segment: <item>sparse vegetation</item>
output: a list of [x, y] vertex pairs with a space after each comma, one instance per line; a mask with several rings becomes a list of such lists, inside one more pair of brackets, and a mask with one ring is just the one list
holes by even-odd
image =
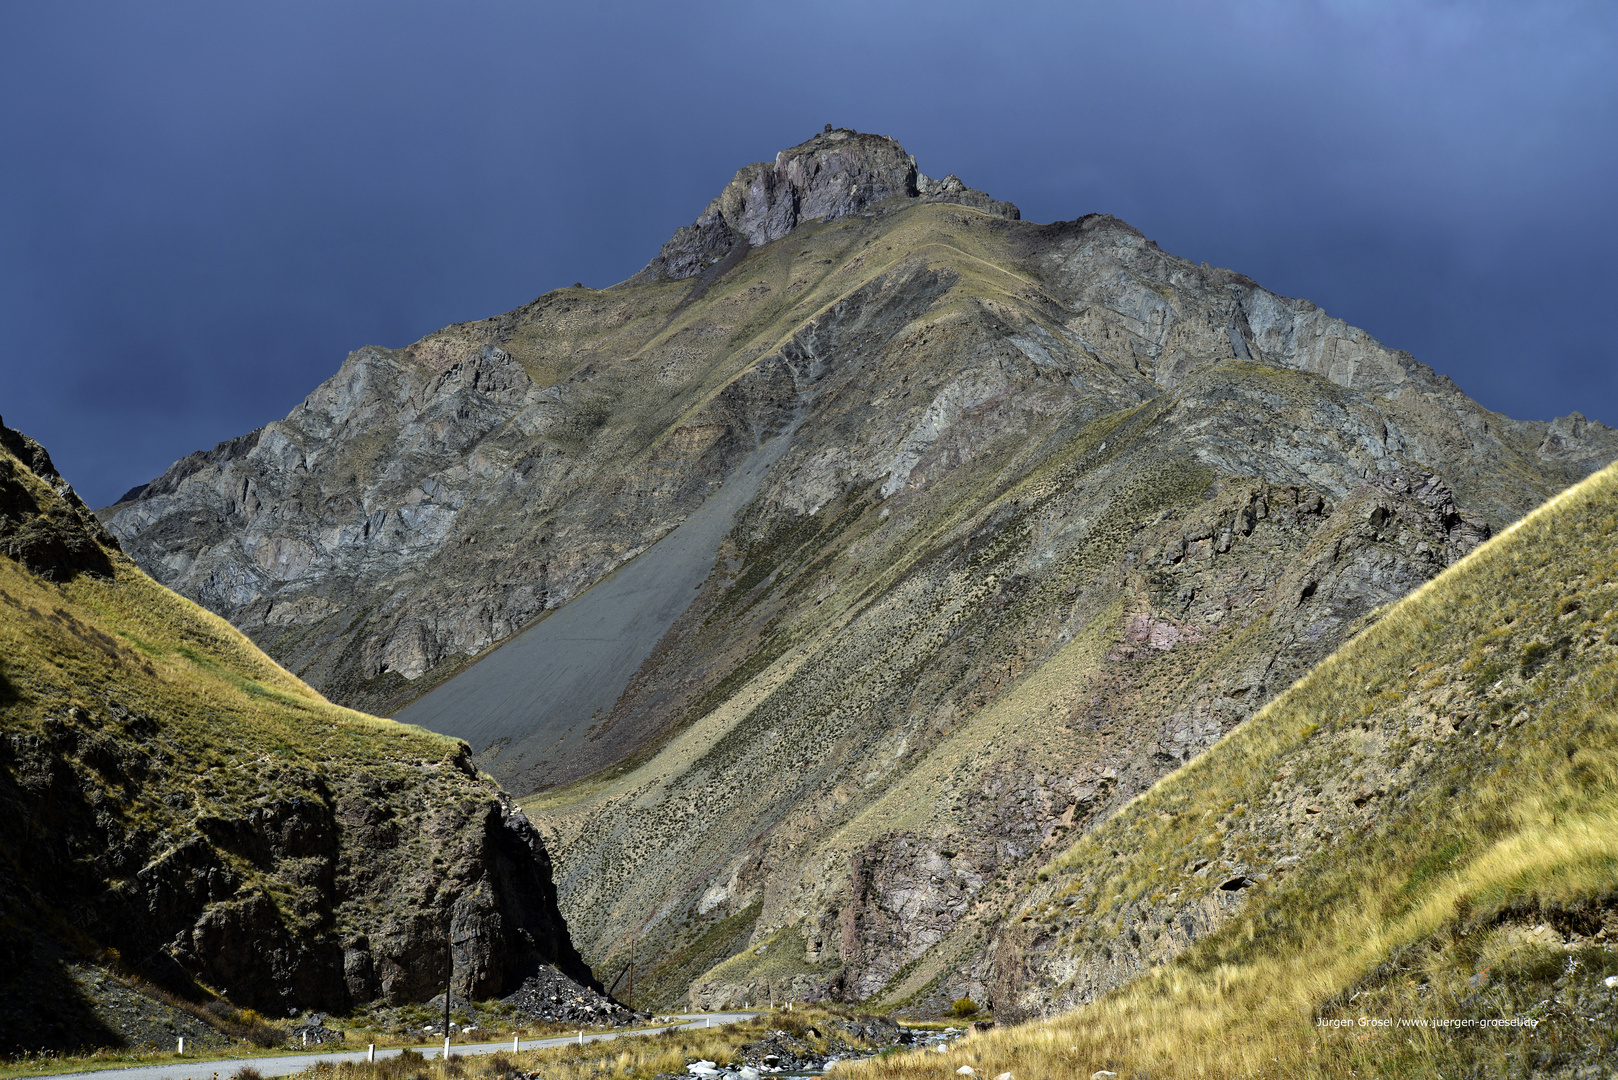
[[[302, 1045], [288, 1028], [272, 1025], [257, 1013], [216, 1000], [203, 1007], [137, 981], [142, 992], [190, 1015], [207, 1019], [215, 1029], [229, 1036], [230, 1042], [197, 1043], [188, 1039], [185, 1057], [176, 1054], [174, 1044], [103, 1047], [87, 1053], [41, 1052], [0, 1059], [0, 1079], [92, 1071], [130, 1066], [161, 1066], [184, 1061], [217, 1060], [222, 1074], [234, 1059], [356, 1051], [373, 1043], [380, 1051], [404, 1048], [401, 1054], [383, 1059], [390, 1066], [401, 1057], [406, 1063], [426, 1061], [419, 1047], [441, 1045], [441, 1010], [430, 1010], [422, 1003], [380, 1008], [348, 1017], [327, 1016], [323, 1026], [338, 1033], [340, 1040], [324, 1047]], [[515, 1035], [525, 1040], [573, 1035], [579, 1024], [531, 1021], [499, 1000], [476, 1002], [479, 1027], [473, 1035], [457, 1032], [457, 1041], [508, 1042]], [[453, 1017], [458, 1026], [469, 1021], [466, 1013], [457, 1009]], [[582, 1030], [616, 1032], [619, 1027], [596, 1028], [586, 1025]], [[262, 1036], [253, 1038], [253, 1028]]]
[[[979, 1037], [946, 1067], [915, 1054], [857, 1067], [857, 1075], [886, 1078], [942, 1076], [961, 1063], [1023, 1075], [1086, 1075], [1099, 1068], [1152, 1077], [1525, 1075], [1600, 1060], [1612, 1050], [1613, 991], [1603, 981], [1618, 967], [1618, 657], [1609, 639], [1618, 610], [1618, 466], [1564, 494], [1402, 602], [1213, 750], [1162, 782], [1054, 863], [1052, 881], [1029, 898], [1022, 937], [1081, 972], [1107, 972], [1120, 959], [1140, 974], [1115, 988], [1090, 982], [1099, 997], [1067, 1014]], [[1217, 895], [1228, 869], [1198, 878], [1195, 867], [1246, 867], [1245, 900], [1178, 957], [1149, 950], [1177, 896]], [[1483, 686], [1476, 677], [1500, 655], [1516, 659], [1532, 643], [1566, 638], [1567, 647], [1533, 652], [1539, 663], [1494, 669]], [[1081, 985], [1044, 984], [1024, 989], [1055, 1004], [1087, 992]]]
[[[647, 669], [668, 712], [627, 762], [528, 804], [557, 842], [573, 927], [604, 973], [639, 948], [642, 1004], [678, 1005], [694, 980], [721, 998], [804, 979], [968, 1018], [990, 1001], [1000, 1017], [1082, 1003], [1076, 1015], [971, 1044], [1029, 1073], [1127, 1069], [1306, 1073], [1373, 1061], [1377, 1046], [1336, 1048], [1301, 1018], [1348, 1019], [1356, 1009], [1520, 1007], [1536, 994], [1590, 1001], [1608, 946], [1535, 936], [1546, 922], [1573, 934], [1607, 899], [1614, 864], [1610, 721], [1611, 567], [1566, 571], [1613, 532], [1611, 516], [1471, 564], [1471, 586], [1383, 606], [1444, 564], [1455, 522], [1385, 543], [1409, 502], [1372, 506], [1375, 463], [1349, 443], [1392, 445], [1382, 406], [1318, 375], [1224, 357], [1230, 331], [1155, 305], [1229, 286], [1136, 243], [1132, 230], [1096, 227], [1110, 284], [1143, 302], [1131, 316], [1075, 286], [1065, 298], [1004, 241], [1011, 224], [953, 206], [817, 223], [749, 256], [702, 297], [675, 283], [553, 292], [507, 317], [449, 328], [404, 352], [444, 366], [487, 344], [506, 347], [558, 407], [493, 430], [480, 458], [523, 455], [524, 475], [571, 484], [523, 507], [528, 549], [611, 517], [635, 522], [595, 548], [549, 548], [565, 589], [596, 579], [674, 520], [722, 470], [691, 464], [804, 416], [836, 433], [738, 524], [702, 606]], [[93, 780], [95, 809], [173, 839], [205, 828], [190, 806], [257, 802], [264, 776], [299, 799], [322, 800], [322, 768], [354, 769], [382, 741], [423, 775], [457, 768], [454, 744], [334, 709], [219, 623], [167, 604], [131, 573], [114, 581], [0, 591], [16, 611], [0, 692], [26, 738], [71, 737], [70, 767]], [[360, 672], [373, 630], [423, 597], [402, 592], [274, 637], [284, 654], [327, 664], [328, 686], [376, 702], [419, 692], [466, 662], [434, 652], [419, 682]], [[267, 899], [291, 934], [356, 936], [357, 915], [324, 912], [307, 880], [238, 856], [228, 868]], [[187, 767], [138, 793], [118, 780], [95, 728], [161, 716], [164, 762]], [[430, 564], [421, 580], [477, 582], [485, 548], [516, 504], [465, 507], [461, 553]], [[563, 1076], [629, 1076], [680, 1063], [665, 1044], [537, 1060]], [[1362, 636], [1210, 755], [1128, 804], [1150, 780], [1199, 753], [1333, 646], [1355, 618]], [[1515, 505], [1550, 477], [1528, 456], [1498, 475], [1468, 474], [1466, 504]], [[1035, 985], [962, 986], [1009, 913], [1001, 954], [1028, 957]], [[891, 395], [900, 436], [859, 430], [864, 408], [830, 409], [837, 380]], [[375, 1075], [505, 1075], [519, 1063], [500, 1054], [484, 1063], [401, 1058]], [[1344, 441], [1279, 465], [1272, 453], [1312, 410]], [[371, 430], [353, 443], [354, 491], [391, 458], [392, 436]], [[1422, 379], [1350, 333], [1340, 362]], [[1572, 1020], [1533, 1049], [1541, 1064], [1594, 1037]], [[537, 586], [520, 619], [485, 604], [476, 618], [519, 623], [549, 601]], [[1431, 1041], [1398, 1067], [1414, 1072], [1454, 1049]], [[941, 1064], [893, 1055], [871, 1069], [925, 1073]], [[1334, 603], [1320, 566], [1365, 586]], [[1517, 1066], [1485, 1039], [1467, 1067]], [[91, 921], [71, 912], [51, 925], [67, 939]], [[550, 574], [548, 555], [507, 570]], [[220, 1008], [209, 1022], [247, 1024], [246, 1014]], [[898, 903], [934, 888], [952, 902]], [[1202, 442], [1183, 435], [1198, 424], [1223, 428]]]
[[505, 1080], [519, 1073], [544, 1076], [547, 1080], [647, 1080], [663, 1072], [684, 1075], [688, 1064], [700, 1060], [739, 1065], [772, 1033], [786, 1034], [794, 1044], [819, 1053], [849, 1052], [874, 1053], [881, 1047], [852, 1031], [862, 1015], [851, 1010], [817, 1007], [767, 1013], [755, 1019], [708, 1028], [691, 1028], [626, 1036], [612, 1041], [513, 1053], [507, 1050], [488, 1055], [452, 1055], [447, 1063], [410, 1051], [372, 1063], [323, 1063], [298, 1075], [309, 1080]]
[[[450, 871], [458, 834], [483, 838], [486, 813], [498, 810], [497, 787], [471, 773], [464, 743], [333, 705], [269, 659], [231, 625], [157, 584], [109, 546], [100, 552], [104, 573], [79, 573], [54, 581], [0, 555], [0, 774], [0, 853], [7, 868], [0, 910], [11, 952], [0, 966], [0, 1055], [113, 1048], [123, 1055], [185, 1035], [191, 1048], [282, 1045], [287, 1031], [243, 1004], [285, 1017], [284, 981], [259, 963], [266, 953], [293, 963], [299, 951], [343, 955], [338, 940], [359, 936], [393, 904], [419, 906], [419, 917], [431, 920], [431, 902], [395, 866], [439, 865]], [[0, 451], [11, 514], [61, 512], [64, 496], [7, 451]], [[278, 945], [243, 949], [233, 965], [212, 966], [220, 949], [209, 945], [175, 963], [173, 941], [191, 942], [193, 925]], [[344, 806], [366, 808], [380, 827], [367, 833], [358, 821], [335, 823]]]

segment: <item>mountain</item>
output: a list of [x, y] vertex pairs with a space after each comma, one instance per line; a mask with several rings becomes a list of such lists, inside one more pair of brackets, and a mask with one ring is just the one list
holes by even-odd
[[1488, 412], [1433, 370], [1301, 300], [1270, 293], [1241, 274], [1177, 259], [1114, 217], [1040, 224], [952, 177], [932, 182], [894, 140], [836, 129], [747, 168], [639, 273], [609, 290], [560, 289], [501, 317], [451, 327], [402, 350], [363, 348], [285, 420], [190, 458], [101, 514], [153, 576], [222, 614], [324, 693], [468, 739], [480, 764], [518, 793], [557, 858], [560, 901], [582, 951], [596, 965], [655, 956], [635, 980], [662, 1001], [750, 1002], [777, 992], [924, 1004], [990, 996], [997, 984], [989, 945], [1014, 899], [1057, 852], [1248, 718], [1383, 610], [1554, 493], [1618, 456], [1618, 432], [1577, 415], [1544, 424]]
[[442, 990], [451, 949], [456, 990], [477, 999], [508, 992], [545, 963], [592, 983], [567, 934], [543, 842], [523, 814], [473, 763], [466, 743], [332, 705], [267, 657], [227, 623], [157, 584], [127, 558], [32, 439], [0, 426], [0, 719], [0, 1051], [87, 1048], [133, 1041], [132, 1015], [109, 1004], [107, 977], [131, 979], [200, 1005], [224, 996], [233, 1005], [283, 1017], [289, 1007], [346, 1012], [365, 1003], [423, 1001]]
[[[1199, 759], [1174, 772], [1051, 862], [991, 941], [997, 1016], [1057, 1016], [974, 1044], [965, 1064], [1023, 1075], [1087, 1075], [1098, 1068], [1149, 1076], [1576, 1076], [1605, 1074], [1617, 1050], [1612, 985], [1618, 974], [1618, 605], [1618, 465], [1562, 494], [1410, 595]], [[962, 1061], [952, 1055], [947, 1070], [914, 1060], [876, 1073], [889, 1078], [952, 1075]]]

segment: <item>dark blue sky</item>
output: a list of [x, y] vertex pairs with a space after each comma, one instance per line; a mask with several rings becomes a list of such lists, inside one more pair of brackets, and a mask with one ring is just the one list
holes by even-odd
[[950, 171], [1043, 222], [1101, 210], [1123, 217], [1171, 252], [1241, 270], [1275, 291], [1305, 297], [1446, 373], [1491, 408], [1540, 420], [1575, 410], [1618, 425], [1618, 263], [1618, 5], [1603, 3], [1376, 2], [760, 3], [78, 3], [0, 4], [0, 416], [44, 441], [84, 498], [99, 506], [186, 454], [285, 414], [361, 343], [401, 346], [447, 323], [500, 313], [561, 284], [609, 285], [633, 273], [743, 165], [807, 138], [826, 122], [896, 136], [934, 177]]

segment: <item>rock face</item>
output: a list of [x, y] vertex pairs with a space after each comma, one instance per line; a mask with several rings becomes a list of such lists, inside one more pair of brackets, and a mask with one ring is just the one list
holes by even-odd
[[682, 279], [696, 276], [735, 252], [780, 239], [804, 221], [838, 219], [894, 197], [964, 204], [1017, 221], [1021, 217], [1016, 207], [966, 187], [953, 173], [937, 183], [917, 171], [915, 160], [892, 138], [827, 127], [826, 132], [778, 154], [773, 162], [743, 167], [693, 225], [682, 227], [635, 280]]
[[[1618, 432], [1580, 417], [1534, 424], [1488, 412], [1431, 369], [1301, 300], [1277, 296], [1240, 274], [1180, 260], [1107, 215], [1038, 226], [949, 181], [926, 184], [892, 140], [832, 131], [747, 170], [638, 277], [606, 291], [560, 290], [503, 317], [450, 328], [402, 351], [362, 349], [297, 411], [250, 439], [180, 463], [134, 498], [102, 513], [125, 547], [162, 579], [224, 614], [305, 677], [343, 701], [388, 708], [447, 677], [471, 687], [494, 667], [464, 660], [562, 604], [590, 600], [589, 586], [667, 538], [772, 447], [776, 453], [683, 613], [647, 651], [614, 653], [625, 690], [557, 735], [565, 754], [503, 754], [523, 734], [521, 709], [472, 747], [516, 791], [534, 791], [617, 764], [599, 783], [529, 805], [558, 860], [561, 902], [584, 953], [599, 966], [658, 956], [636, 984], [698, 986], [704, 1004], [765, 1000], [772, 991], [890, 1001], [985, 1000], [992, 982], [984, 945], [1006, 902], [1056, 852], [1176, 766], [1196, 756], [1337, 647], [1356, 626], [1567, 483], [1618, 456]], [[746, 945], [709, 972], [713, 941]]]
[[[1296, 683], [1247, 726], [1085, 836], [1033, 883], [992, 933], [989, 983], [998, 1018], [1049, 1015], [1081, 1006], [1152, 972], [1163, 973], [1161, 996], [1187, 1000], [1181, 984], [1264, 968], [1263, 993], [1305, 972], [1332, 971], [1308, 990], [1345, 1016], [1367, 1008], [1358, 990], [1394, 978], [1413, 989], [1416, 970], [1447, 941], [1530, 930], [1552, 944], [1541, 985], [1516, 989], [1526, 1006], [1559, 1008], [1568, 1018], [1594, 1016], [1558, 1003], [1588, 992], [1571, 973], [1608, 967], [1618, 921], [1607, 880], [1596, 875], [1552, 899], [1535, 890], [1556, 877], [1553, 860], [1585, 857], [1553, 831], [1563, 821], [1583, 835], [1593, 805], [1611, 790], [1587, 778], [1612, 759], [1611, 690], [1618, 666], [1618, 561], [1609, 540], [1618, 507], [1618, 469], [1609, 468], [1529, 517], [1439, 582], [1393, 610]], [[1447, 513], [1437, 492], [1401, 484], [1400, 508], [1374, 527], [1417, 534], [1422, 513]], [[1502, 1011], [1498, 1000], [1462, 992], [1457, 1007]], [[1441, 867], [1476, 875], [1457, 900]], [[1406, 916], [1441, 906], [1447, 909], [1437, 925]], [[1484, 866], [1495, 883], [1473, 912]], [[1397, 929], [1363, 935], [1349, 919]], [[1455, 982], [1487, 980], [1466, 965]], [[1347, 970], [1359, 985], [1331, 986]], [[1338, 950], [1356, 956], [1352, 966], [1336, 960]], [[1419, 1000], [1440, 992], [1430, 981]]]
[[[92, 961], [202, 1003], [214, 992], [275, 1017], [294, 1007], [344, 1011], [370, 1001], [419, 1002], [443, 987], [453, 953], [455, 988], [478, 999], [510, 992], [547, 964], [593, 986], [558, 909], [549, 854], [523, 812], [473, 767], [467, 745], [335, 708], [281, 670], [227, 625], [155, 584], [127, 560], [30, 439], [0, 427], [0, 492], [6, 555], [0, 562], [0, 911], [9, 926], [0, 960], [0, 1000], [53, 1002], [52, 1008], [4, 1018], [8, 1049], [92, 1044], [119, 1039], [117, 1017], [98, 1019], [63, 971]], [[84, 1016], [82, 1023], [53, 1029], [44, 1013]]]
[[[0, 801], [32, 829], [8, 838], [7, 849], [34, 872], [21, 884], [23, 894], [71, 915], [105, 948], [116, 948], [145, 978], [184, 992], [193, 980], [218, 989], [237, 1004], [277, 1014], [292, 1006], [342, 1010], [379, 999], [395, 1003], [424, 1000], [443, 983], [451, 944], [457, 989], [480, 1000], [507, 992], [544, 962], [561, 964], [582, 984], [594, 981], [568, 942], [543, 845], [520, 811], [486, 785], [480, 785], [464, 751], [407, 782], [360, 773], [345, 777], [295, 767], [267, 769], [242, 814], [218, 804], [200, 810], [193, 833], [120, 827], [95, 811], [105, 777], [124, 777], [131, 785], [185, 765], [160, 734], [166, 725], [152, 716], [121, 709], [114, 700], [103, 715], [80, 710], [45, 719], [43, 734], [12, 730], [0, 750]], [[272, 881], [295, 890], [289, 905], [267, 890]], [[98, 850], [95, 858], [71, 861], [69, 852]]]
[[[0, 446], [7, 452], [0, 456], [0, 553], [12, 558], [29, 571], [51, 581], [65, 581], [84, 573], [105, 579], [113, 573], [108, 551], [120, 551], [116, 542], [55, 469], [47, 451], [37, 442], [20, 432], [7, 428], [0, 420]], [[38, 495], [22, 477], [25, 471], [48, 488], [48, 494]]]

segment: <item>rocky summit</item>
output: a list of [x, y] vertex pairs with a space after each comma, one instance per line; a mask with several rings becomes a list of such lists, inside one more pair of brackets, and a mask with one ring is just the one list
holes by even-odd
[[895, 197], [966, 205], [1015, 220], [1021, 216], [1015, 206], [966, 187], [953, 173], [936, 182], [918, 171], [915, 160], [894, 139], [828, 127], [824, 133], [779, 154], [772, 163], [758, 163], [742, 168], [692, 225], [680, 228], [648, 266], [630, 281], [691, 278], [722, 264], [732, 265], [750, 249], [781, 238], [803, 221], [832, 221]]
[[1485, 409], [1429, 367], [1302, 300], [1274, 294], [1240, 273], [1174, 257], [1129, 225], [1101, 213], [1042, 225], [952, 177], [932, 182], [893, 139], [834, 129], [744, 170], [640, 272], [612, 289], [561, 288], [505, 315], [449, 327], [403, 349], [362, 348], [285, 419], [186, 459], [100, 515], [128, 552], [159, 580], [224, 616], [332, 700], [395, 715], [468, 740], [478, 763], [519, 793], [556, 859], [560, 905], [586, 959], [617, 971], [637, 949], [636, 987], [654, 1007], [826, 997], [918, 1006], [1008, 995], [987, 946], [1048, 862], [1169, 771], [1196, 758], [1387, 609], [1544, 499], [1618, 456], [1618, 432], [1581, 416], [1522, 422]]
[[289, 1009], [354, 1010], [367, 1004], [422, 1002], [452, 976], [457, 991], [483, 999], [512, 992], [540, 973], [598, 988], [572, 944], [557, 904], [549, 853], [521, 809], [473, 766], [467, 744], [334, 706], [275, 664], [228, 624], [153, 582], [126, 557], [33, 440], [0, 424], [0, 914], [0, 1053], [132, 1045], [184, 1035], [205, 1046], [224, 1030], [254, 1034], [241, 1009], [283, 1018]]

